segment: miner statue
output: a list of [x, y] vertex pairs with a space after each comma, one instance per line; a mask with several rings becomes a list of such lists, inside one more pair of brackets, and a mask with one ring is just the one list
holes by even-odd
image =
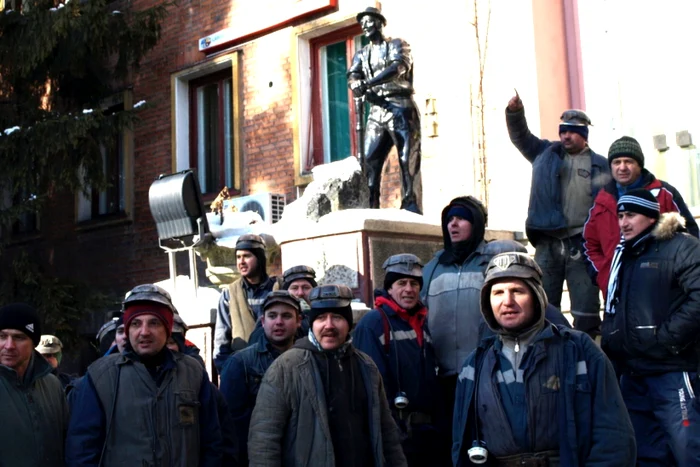
[[349, 87], [352, 91], [356, 102], [357, 118], [361, 122], [365, 103], [370, 106], [366, 127], [357, 132], [363, 137], [363, 146], [359, 139], [361, 163], [368, 179], [371, 208], [379, 208], [382, 167], [392, 147], [396, 145], [402, 180], [402, 197], [401, 208], [418, 214], [422, 213], [422, 191], [420, 171], [421, 155], [420, 123], [418, 110], [413, 99], [413, 71], [410, 45], [402, 39], [385, 37], [381, 32], [387, 21], [378, 8], [370, 7], [356, 15], [364, 35], [370, 42], [356, 53], [348, 72]]

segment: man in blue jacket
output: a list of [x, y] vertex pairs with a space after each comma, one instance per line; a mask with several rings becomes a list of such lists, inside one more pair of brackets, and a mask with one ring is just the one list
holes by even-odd
[[543, 285], [549, 300], [555, 307], [560, 308], [564, 281], [566, 280], [570, 296], [575, 329], [585, 332], [594, 337], [600, 333], [600, 304], [598, 287], [593, 284], [587, 271], [587, 262], [582, 250], [582, 234], [589, 212], [598, 193], [610, 179], [610, 171], [607, 159], [591, 150], [588, 145], [588, 134], [591, 121], [585, 113], [579, 110], [567, 110], [562, 114], [558, 142], [541, 139], [531, 133], [526, 122], [523, 104], [517, 95], [510, 100], [506, 109], [506, 121], [511, 142], [532, 165], [532, 180], [526, 227], [527, 237], [536, 249], [535, 259], [544, 272]]
[[71, 412], [66, 442], [66, 463], [67, 467], [88, 466], [145, 465], [219, 467], [222, 461], [222, 438], [217, 411], [217, 403], [213, 388], [202, 365], [193, 358], [170, 350], [165, 346], [173, 325], [174, 307], [168, 292], [152, 284], [136, 286], [124, 300], [124, 324], [129, 338], [124, 352], [103, 357], [90, 365], [86, 376], [77, 388]]
[[251, 416], [263, 376], [275, 359], [293, 346], [297, 332], [301, 324], [301, 307], [298, 299], [285, 290], [270, 292], [263, 303], [262, 324], [263, 333], [246, 348], [236, 353], [227, 360], [221, 376], [221, 391], [228, 405], [234, 424], [238, 441], [240, 462], [242, 466], [248, 466], [247, 441]]
[[437, 386], [436, 373], [437, 364], [427, 323], [428, 309], [421, 303], [419, 293], [423, 282], [420, 258], [412, 254], [398, 254], [388, 258], [382, 266], [385, 272], [384, 288], [375, 291], [375, 308], [363, 316], [353, 332], [353, 342], [356, 347], [370, 356], [377, 366], [384, 382], [389, 405], [395, 420], [402, 433], [402, 445], [409, 466], [450, 465], [446, 449], [443, 453], [438, 449], [439, 439], [435, 425], [436, 409], [440, 396]]
[[625, 409], [612, 365], [598, 347], [586, 334], [549, 323], [544, 319], [547, 297], [542, 286], [542, 272], [536, 262], [524, 253], [506, 253], [495, 256], [489, 263], [481, 293], [481, 310], [485, 320], [496, 335], [484, 340], [464, 363], [458, 379], [454, 417], [452, 458], [455, 466], [471, 465], [490, 461], [489, 465], [508, 466], [600, 466], [631, 467], [635, 465], [635, 440], [631, 423]]

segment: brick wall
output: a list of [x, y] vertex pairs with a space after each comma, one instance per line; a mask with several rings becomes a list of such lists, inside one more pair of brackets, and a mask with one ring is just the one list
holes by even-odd
[[[148, 204], [148, 189], [156, 176], [173, 171], [172, 142], [171, 75], [210, 60], [198, 49], [198, 39], [227, 27], [229, 13], [235, 9], [237, 2], [214, 0], [181, 0], [171, 11], [163, 24], [161, 41], [142, 61], [140, 69], [133, 72], [131, 81], [134, 103], [144, 99], [151, 106], [140, 113], [140, 121], [134, 130], [134, 175], [133, 208], [131, 219], [87, 228], [78, 228], [75, 221], [75, 201], [72, 193], [57, 194], [51, 206], [41, 218], [41, 236], [26, 239], [18, 245], [27, 246], [52, 274], [78, 279], [117, 297], [136, 284], [161, 280], [169, 276], [167, 256], [158, 246], [156, 231]], [[289, 203], [295, 199], [293, 145], [293, 119], [289, 32], [285, 30], [262, 35], [240, 47], [242, 72], [242, 194], [266, 191], [285, 194]], [[400, 207], [400, 180], [396, 154], [393, 150], [383, 172], [381, 207]], [[185, 255], [178, 255], [179, 274], [187, 273], [188, 268]], [[155, 0], [134, 0], [135, 10], [154, 4]], [[279, 259], [271, 268], [271, 274], [281, 274]], [[207, 283], [202, 274], [201, 283]]]

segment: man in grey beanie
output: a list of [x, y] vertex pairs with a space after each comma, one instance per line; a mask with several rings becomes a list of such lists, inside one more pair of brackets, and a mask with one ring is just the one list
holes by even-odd
[[631, 422], [625, 410], [613, 367], [599, 348], [586, 334], [561, 326], [554, 326], [544, 319], [548, 300], [542, 284], [542, 271], [535, 261], [523, 253], [510, 252], [497, 255], [489, 263], [481, 293], [481, 311], [487, 324], [497, 335], [483, 340], [479, 347], [466, 359], [458, 378], [453, 426], [453, 465], [469, 465], [469, 461], [479, 464], [495, 457], [494, 465], [602, 465], [635, 466], [635, 440]]
[[21, 302], [0, 307], [0, 421], [0, 464], [16, 467], [58, 467], [63, 465], [65, 435], [68, 418], [68, 409], [61, 383], [52, 373], [53, 367], [34, 349], [40, 343], [41, 325], [37, 310]]

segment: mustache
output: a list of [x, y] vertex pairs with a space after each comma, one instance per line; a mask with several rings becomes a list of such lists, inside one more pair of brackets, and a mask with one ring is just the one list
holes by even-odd
[[322, 337], [338, 337], [339, 335], [339, 334], [338, 330], [333, 329], [331, 330], [323, 331], [321, 334]]

